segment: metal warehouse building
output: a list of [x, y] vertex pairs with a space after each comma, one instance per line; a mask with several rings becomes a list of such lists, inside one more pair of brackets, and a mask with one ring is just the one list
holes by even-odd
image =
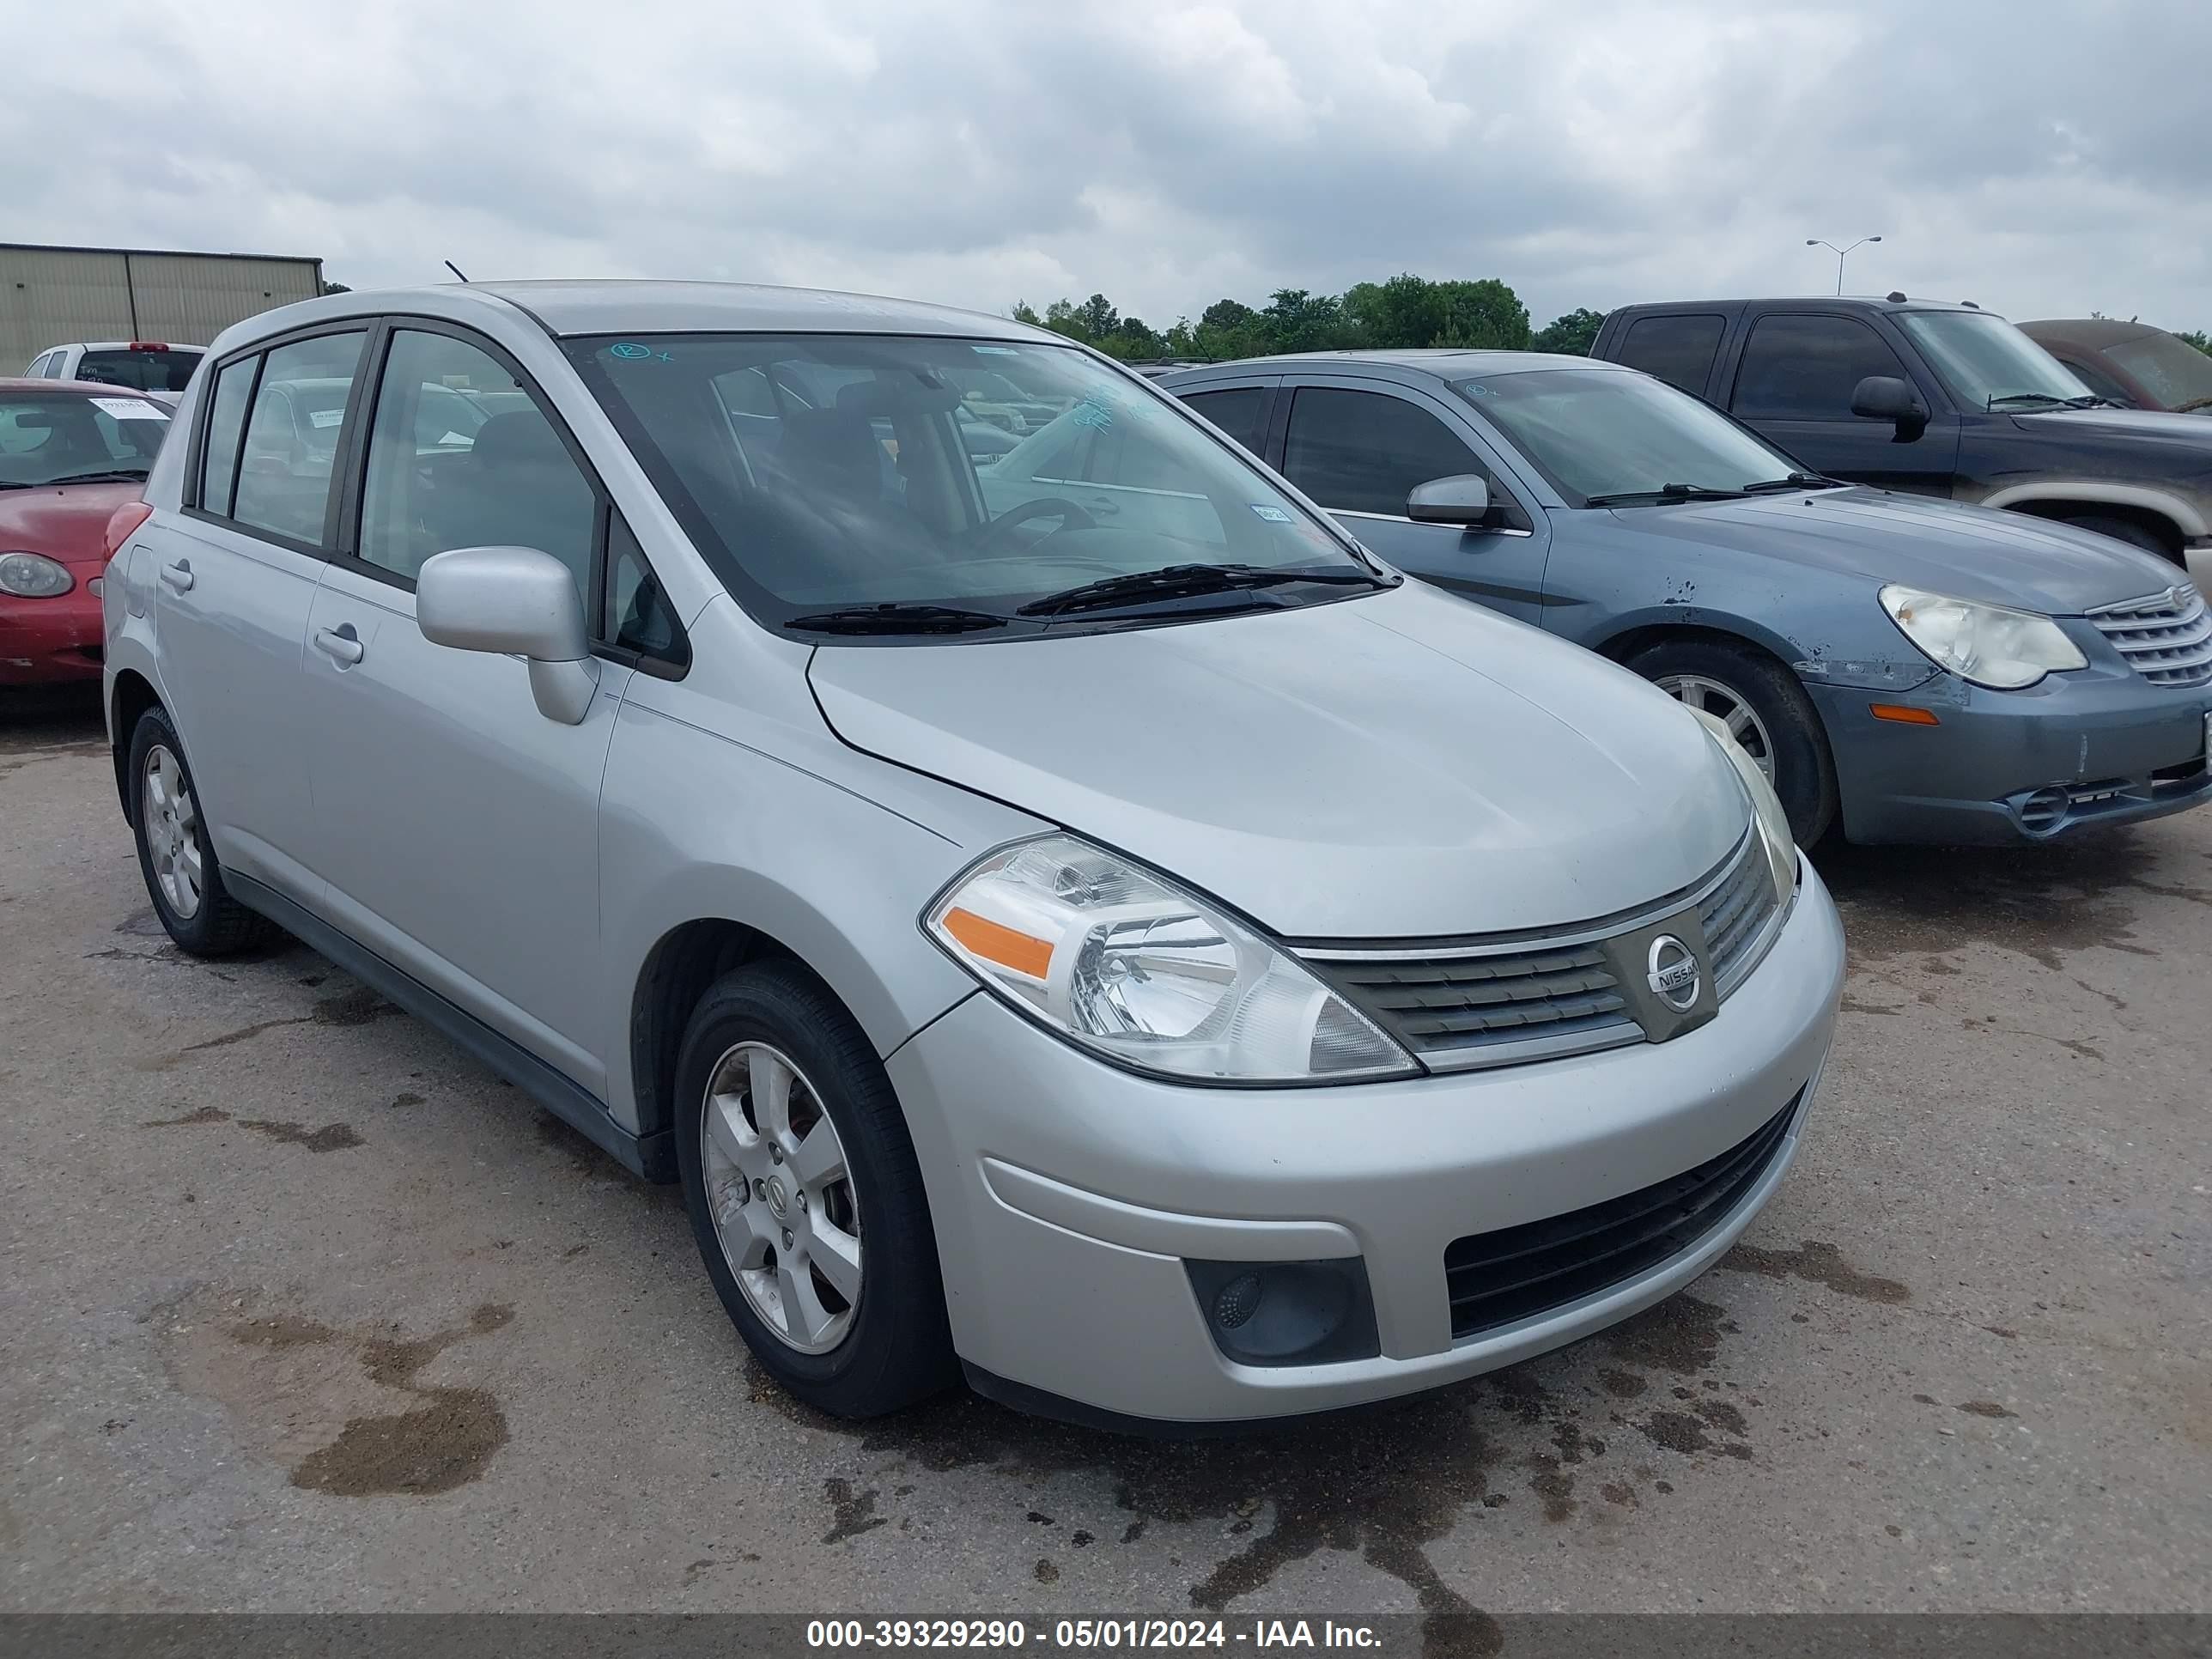
[[313, 258], [0, 243], [0, 376], [19, 374], [35, 356], [54, 344], [88, 341], [144, 340], [205, 345], [230, 324], [280, 305], [316, 296], [323, 290], [322, 261]]

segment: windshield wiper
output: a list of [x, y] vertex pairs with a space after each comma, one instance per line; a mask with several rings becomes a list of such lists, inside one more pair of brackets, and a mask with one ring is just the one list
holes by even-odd
[[2212, 405], [2212, 396], [2197, 398], [2174, 406], [2170, 412], [2192, 412]]
[[2009, 393], [1991, 395], [1987, 400], [1987, 409], [1994, 412], [2000, 405], [2008, 405], [2025, 401], [2037, 404], [2055, 407], [2069, 407], [2069, 401], [2051, 394], [2036, 392], [2021, 392]]
[[2106, 407], [2124, 408], [2127, 406], [2115, 400], [2098, 394], [2093, 393], [2065, 399], [2065, 406], [2075, 409], [2084, 409], [2102, 406]]
[[1682, 483], [1668, 483], [1654, 489], [1618, 492], [1585, 497], [1583, 504], [1588, 507], [1658, 503], [1685, 501], [1717, 501], [1739, 499], [1747, 492], [1742, 489], [1719, 489]]
[[891, 601], [872, 605], [849, 606], [791, 617], [783, 623], [784, 628], [857, 635], [952, 634], [1005, 626], [1009, 618], [998, 613], [917, 602]]
[[1243, 591], [1298, 582], [1388, 586], [1383, 578], [1364, 568], [1322, 569], [1269, 568], [1240, 564], [1184, 563], [1147, 571], [1123, 574], [1082, 584], [1018, 607], [1018, 615], [1054, 616], [1070, 611], [1094, 609], [1142, 600]]
[[1784, 477], [1753, 482], [1743, 486], [1743, 493], [1748, 495], [1816, 488], [1838, 487], [1844, 482], [1814, 473], [1794, 471]]
[[64, 476], [45, 480], [46, 486], [131, 482], [143, 483], [149, 474], [145, 471], [130, 471], [112, 469]]

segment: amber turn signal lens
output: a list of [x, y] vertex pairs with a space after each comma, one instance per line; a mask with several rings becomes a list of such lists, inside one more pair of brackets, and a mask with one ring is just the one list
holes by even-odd
[[945, 915], [942, 924], [946, 933], [972, 954], [1041, 981], [1048, 976], [1053, 951], [1052, 944], [956, 906]]
[[1936, 715], [1929, 710], [1909, 706], [1878, 703], [1870, 705], [1870, 711], [1876, 719], [1892, 722], [1930, 726], [1938, 726], [1940, 722]]

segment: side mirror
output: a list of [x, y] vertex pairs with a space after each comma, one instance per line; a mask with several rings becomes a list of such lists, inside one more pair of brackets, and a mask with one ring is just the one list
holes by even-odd
[[1416, 522], [1480, 527], [1491, 522], [1492, 506], [1486, 479], [1478, 475], [1455, 475], [1426, 482], [1416, 486], [1409, 495], [1406, 515]]
[[1926, 427], [1929, 413], [1909, 382], [1894, 376], [1868, 376], [1858, 382], [1851, 397], [1851, 413], [1863, 418], [1890, 421], [1898, 428], [1899, 436], [1916, 435]]
[[443, 551], [423, 562], [416, 580], [416, 623], [426, 640], [451, 648], [520, 656], [528, 659], [531, 688], [540, 713], [570, 726], [582, 722], [599, 679], [597, 661], [591, 655], [582, 602], [568, 568], [544, 551], [517, 546], [481, 546]]

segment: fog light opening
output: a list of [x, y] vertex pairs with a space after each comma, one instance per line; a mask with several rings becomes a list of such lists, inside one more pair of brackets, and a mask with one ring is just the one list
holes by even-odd
[[1185, 1265], [1210, 1334], [1221, 1354], [1237, 1364], [1259, 1366], [1305, 1365], [1373, 1357], [1381, 1352], [1364, 1263], [1358, 1257], [1293, 1262], [1241, 1262], [1190, 1260]]

